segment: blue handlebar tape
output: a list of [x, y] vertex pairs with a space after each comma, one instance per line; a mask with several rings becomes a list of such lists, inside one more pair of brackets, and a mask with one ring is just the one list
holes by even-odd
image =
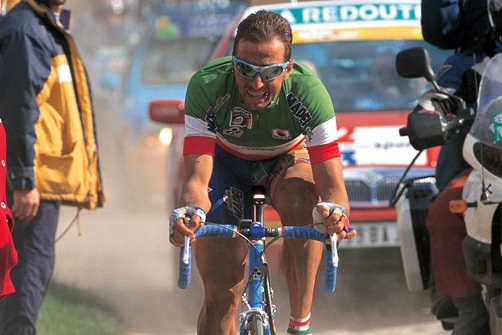
[[[191, 278], [191, 249], [190, 245], [180, 248], [180, 262], [178, 282], [178, 287], [182, 289], [186, 289], [189, 285]], [[188, 248], [188, 261], [186, 264], [183, 260], [185, 250], [184, 249], [185, 247]]]
[[327, 292], [333, 292], [336, 290], [337, 272], [337, 266], [334, 266], [333, 262], [332, 251], [328, 250], [326, 244], [324, 248], [324, 249], [326, 253], [325, 261], [326, 265], [325, 281], [324, 282], [324, 290]]
[[[180, 248], [180, 262], [178, 281], [178, 287], [182, 289], [186, 289], [189, 285], [191, 278], [191, 260], [192, 256], [190, 244], [188, 242], [184, 247]], [[194, 235], [197, 237], [211, 236], [218, 237], [234, 237], [236, 233], [236, 227], [229, 225], [205, 225]], [[188, 255], [188, 262], [184, 263], [183, 259], [185, 251]], [[186, 247], [189, 250], [185, 250]]]

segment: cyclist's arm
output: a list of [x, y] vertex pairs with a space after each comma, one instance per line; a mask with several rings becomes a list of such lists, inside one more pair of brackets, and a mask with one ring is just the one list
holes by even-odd
[[182, 192], [179, 201], [179, 207], [190, 205], [194, 205], [203, 209], [206, 213], [209, 211], [211, 204], [208, 195], [208, 187], [210, 178], [212, 173], [213, 163], [213, 156], [206, 154], [189, 154], [184, 156], [184, 179]]
[[[208, 195], [208, 186], [212, 171], [213, 163], [213, 159], [212, 155], [206, 154], [188, 154], [184, 156], [184, 181], [178, 205], [179, 208], [190, 206], [201, 208], [206, 214], [210, 208], [210, 201]], [[192, 242], [195, 238], [194, 232], [200, 227], [202, 218], [198, 215], [194, 215], [187, 221], [181, 218], [172, 221], [172, 230], [170, 233], [170, 242], [176, 246], [180, 247], [184, 245], [184, 236], [188, 236]]]
[[321, 198], [321, 201], [335, 203], [344, 207], [348, 215], [350, 214], [349, 202], [343, 178], [341, 157], [335, 157], [328, 160], [312, 164], [313, 175], [317, 191]]
[[[314, 180], [318, 194], [323, 202], [334, 203], [344, 208], [348, 217], [350, 214], [349, 202], [343, 178], [342, 162], [341, 157], [335, 157], [330, 159], [312, 164], [312, 169]], [[342, 230], [344, 227], [344, 223], [336, 217], [329, 215], [329, 208], [328, 207], [319, 209], [325, 212], [319, 212], [323, 217], [328, 217], [324, 222], [327, 233], [331, 234], [335, 233], [339, 233], [339, 238], [353, 238], [356, 233], [354, 230], [348, 232]]]

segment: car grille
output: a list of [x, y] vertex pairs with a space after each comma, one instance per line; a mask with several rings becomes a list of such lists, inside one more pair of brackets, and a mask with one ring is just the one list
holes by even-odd
[[400, 178], [394, 177], [387, 177], [389, 178], [385, 178], [377, 183], [376, 188], [376, 197], [378, 201], [389, 201], [391, 198]]
[[368, 180], [356, 179], [351, 179], [345, 180], [345, 183], [348, 195], [351, 202], [359, 202], [371, 204], [384, 204], [388, 203], [392, 196], [396, 186], [399, 181], [400, 177], [386, 177], [374, 182]]
[[371, 186], [362, 180], [345, 180], [345, 184], [348, 196], [351, 201], [371, 201], [372, 197], [371, 196]]

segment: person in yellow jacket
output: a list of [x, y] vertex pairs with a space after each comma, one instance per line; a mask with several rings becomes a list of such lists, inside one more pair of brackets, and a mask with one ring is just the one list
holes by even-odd
[[39, 309], [51, 279], [55, 262], [55, 237], [61, 204], [90, 209], [101, 207], [104, 199], [99, 168], [97, 139], [89, 83], [85, 69], [69, 30], [71, 18], [70, 12], [62, 7], [66, 0], [24, 0], [13, 7], [0, 22], [0, 117], [4, 123], [7, 135], [8, 197], [16, 223], [13, 233], [14, 242], [19, 258], [19, 264], [12, 270], [12, 279], [17, 292], [0, 301], [0, 335], [35, 334]]

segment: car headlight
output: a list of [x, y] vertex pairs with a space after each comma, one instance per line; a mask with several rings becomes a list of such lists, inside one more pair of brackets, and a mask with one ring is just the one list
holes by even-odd
[[159, 140], [162, 144], [167, 146], [171, 144], [173, 137], [173, 133], [171, 128], [164, 128], [160, 131], [159, 136]]

